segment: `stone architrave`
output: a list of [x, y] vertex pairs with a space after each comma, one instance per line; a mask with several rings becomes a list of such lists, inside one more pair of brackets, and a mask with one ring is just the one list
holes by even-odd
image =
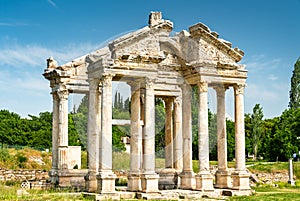
[[128, 177], [128, 183], [127, 187], [129, 191], [141, 191], [141, 150], [140, 144], [142, 143], [141, 128], [140, 122], [141, 116], [141, 107], [140, 98], [141, 94], [140, 89], [140, 82], [136, 81], [131, 81], [133, 82], [128, 83], [131, 87], [131, 116], [130, 114], [131, 121], [130, 132], [131, 130], [130, 147], [130, 169]]
[[155, 172], [155, 125], [154, 121], [155, 115], [155, 100], [153, 84], [153, 80], [150, 78], [146, 78], [145, 83], [145, 90], [144, 121], [144, 127], [143, 138], [144, 142], [143, 147], [144, 145], [143, 154], [143, 172], [141, 178], [142, 191], [146, 193], [153, 193], [158, 192], [158, 182], [159, 176]]
[[192, 166], [192, 129], [191, 108], [191, 86], [187, 84], [184, 84], [180, 87], [182, 87], [182, 124], [183, 146], [183, 169], [181, 174], [179, 175], [181, 179], [180, 182], [180, 188], [183, 189], [194, 189], [195, 187], [195, 177]]
[[217, 137], [218, 165], [218, 169], [216, 173], [216, 182], [215, 187], [220, 188], [230, 188], [231, 186], [231, 175], [229, 171], [228, 172], [227, 161], [227, 142], [226, 127], [226, 123], [225, 102], [225, 95], [226, 87], [222, 85], [220, 85], [215, 87], [215, 89], [217, 93]]
[[235, 150], [236, 168], [234, 173], [232, 173], [233, 186], [232, 187], [233, 189], [242, 190], [251, 190], [250, 186], [249, 181], [250, 174], [246, 171], [246, 167], [245, 156], [246, 158], [245, 150], [245, 146], [244, 113], [244, 90], [245, 84], [238, 84], [234, 86], [235, 102]]
[[68, 169], [68, 154], [67, 156], [68, 150], [68, 98], [69, 94], [68, 90], [62, 89], [61, 89], [57, 91], [57, 92], [59, 99], [59, 106], [58, 125], [58, 168], [59, 170]]
[[201, 82], [199, 83], [198, 84], [198, 88], [199, 102], [198, 107], [199, 111], [198, 116], [198, 138], [199, 166], [199, 172], [196, 176], [196, 190], [211, 191], [213, 191], [213, 178], [210, 172], [209, 165], [209, 141], [208, 118], [208, 105], [207, 96], [208, 86], [206, 82]]
[[101, 125], [100, 142], [99, 146], [100, 150], [99, 155], [100, 157], [99, 172], [97, 176], [98, 184], [98, 192], [102, 194], [108, 194], [115, 193], [115, 182], [116, 176], [112, 170], [112, 82], [113, 74], [103, 74], [102, 77], [102, 101], [101, 108], [102, 106], [101, 115]]
[[89, 107], [88, 114], [88, 136], [87, 140], [88, 160], [88, 174], [86, 178], [86, 184], [88, 193], [89, 192], [96, 192], [97, 190], [97, 176], [99, 169], [99, 144], [100, 140], [99, 137], [101, 126], [101, 94], [99, 85], [100, 83], [100, 79], [90, 79], [89, 82], [89, 102], [88, 109]]

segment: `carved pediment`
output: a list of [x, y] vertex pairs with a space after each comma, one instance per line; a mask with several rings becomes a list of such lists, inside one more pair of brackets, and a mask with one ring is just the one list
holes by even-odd
[[[215, 32], [213, 32], [205, 25], [201, 23], [197, 23], [199, 24], [194, 25], [189, 28], [190, 35], [190, 39], [194, 41], [190, 43], [198, 46], [199, 50], [199, 54], [195, 54], [197, 55], [199, 60], [209, 60], [213, 62], [231, 63], [235, 63], [240, 61], [242, 58], [244, 54], [244, 52], [238, 48], [231, 48], [232, 44], [228, 41], [219, 38], [219, 34]], [[195, 47], [192, 48], [195, 50]]]

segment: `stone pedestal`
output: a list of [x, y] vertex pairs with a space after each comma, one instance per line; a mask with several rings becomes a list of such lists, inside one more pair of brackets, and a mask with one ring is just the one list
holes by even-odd
[[195, 178], [196, 180], [196, 190], [207, 191], [214, 191], [213, 182], [213, 177], [210, 173], [210, 172], [206, 171], [208, 172], [201, 172], [197, 174]]
[[141, 176], [141, 180], [142, 192], [147, 193], [157, 193], [159, 191], [158, 188], [159, 175], [158, 175], [155, 173], [151, 174], [142, 174]]
[[105, 172], [101, 172], [97, 175], [98, 187], [98, 188], [97, 192], [101, 194], [114, 194], [115, 192], [115, 182], [116, 176], [112, 171], [109, 171]]
[[245, 171], [238, 171], [233, 173], [232, 174], [232, 189], [239, 190], [251, 190], [250, 186], [249, 181], [250, 174]]
[[141, 177], [139, 173], [129, 173], [128, 177], [128, 181], [127, 190], [130, 191], [137, 192], [142, 190], [141, 183]]
[[86, 184], [86, 188], [87, 192], [93, 192], [93, 193], [97, 192], [97, 173], [95, 172], [89, 172], [85, 177]]
[[172, 168], [166, 168], [159, 172], [159, 181], [158, 186], [159, 184], [159, 190], [166, 190], [177, 189], [178, 187], [178, 174], [176, 170]]
[[48, 174], [49, 174], [50, 179], [51, 183], [52, 184], [56, 186], [58, 183], [58, 171], [56, 170], [50, 170]]
[[195, 180], [195, 176], [193, 172], [183, 172], [179, 175], [181, 180], [180, 184], [180, 188], [182, 189], [191, 190], [195, 189], [196, 185]]
[[77, 189], [82, 190], [82, 191], [86, 189], [85, 182], [85, 177], [87, 174], [87, 170], [81, 169], [70, 169], [68, 170], [59, 170], [58, 173], [58, 186], [62, 188], [73, 188]]
[[216, 182], [215, 187], [218, 188], [230, 188], [232, 187], [232, 183], [231, 174], [228, 170], [218, 170], [216, 173]]

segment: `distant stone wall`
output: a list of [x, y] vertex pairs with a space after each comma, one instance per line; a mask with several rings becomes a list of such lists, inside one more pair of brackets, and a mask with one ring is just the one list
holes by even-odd
[[15, 181], [34, 180], [41, 180], [48, 179], [49, 177], [48, 172], [44, 170], [14, 170], [0, 169], [0, 181]]

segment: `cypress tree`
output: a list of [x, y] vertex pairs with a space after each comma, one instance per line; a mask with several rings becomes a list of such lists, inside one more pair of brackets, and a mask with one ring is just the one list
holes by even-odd
[[290, 97], [289, 108], [294, 109], [300, 108], [300, 57], [299, 57], [294, 66], [293, 75], [292, 73], [291, 82], [291, 86], [290, 93], [289, 91]]

